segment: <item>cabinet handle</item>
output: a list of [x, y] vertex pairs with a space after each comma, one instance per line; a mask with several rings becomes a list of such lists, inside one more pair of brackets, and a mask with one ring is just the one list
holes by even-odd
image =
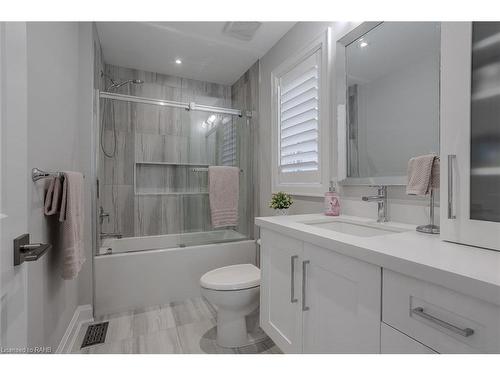
[[294, 279], [295, 269], [295, 260], [298, 259], [298, 255], [293, 255], [295, 256], [291, 256], [291, 282], [290, 280], [291, 285], [291, 289], [290, 296], [291, 294], [290, 301], [291, 303], [295, 303], [299, 301], [297, 300], [299, 299], [295, 298], [295, 283]]
[[474, 332], [474, 330], [470, 328], [460, 328], [447, 322], [433, 316], [425, 312], [424, 311], [423, 307], [415, 307], [411, 312], [416, 315], [432, 322], [455, 333], [465, 337], [471, 336]]
[[308, 260], [302, 262], [302, 311], [307, 311], [310, 309], [309, 308], [306, 304], [306, 271], [307, 265], [311, 262]]
[[448, 202], [447, 200], [448, 208], [448, 219], [456, 219], [456, 217], [454, 213], [453, 212], [453, 193], [454, 189], [453, 184], [453, 166], [454, 162], [456, 159], [456, 155], [450, 155], [452, 154], [448, 155], [448, 162], [447, 166], [448, 170]]

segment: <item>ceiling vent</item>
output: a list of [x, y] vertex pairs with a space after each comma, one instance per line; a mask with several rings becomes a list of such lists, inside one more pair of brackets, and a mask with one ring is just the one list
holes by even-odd
[[262, 22], [226, 22], [225, 27], [224, 25], [223, 33], [228, 35], [234, 38], [245, 41], [251, 41], [259, 27], [261, 26]]

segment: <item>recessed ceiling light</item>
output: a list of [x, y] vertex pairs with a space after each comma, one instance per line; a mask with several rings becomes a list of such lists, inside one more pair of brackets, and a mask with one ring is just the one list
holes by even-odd
[[366, 41], [360, 41], [359, 46], [361, 48], [363, 48], [369, 45]]
[[175, 63], [180, 65], [181, 63], [182, 65], [182, 60], [178, 58], [178, 59], [175, 60]]

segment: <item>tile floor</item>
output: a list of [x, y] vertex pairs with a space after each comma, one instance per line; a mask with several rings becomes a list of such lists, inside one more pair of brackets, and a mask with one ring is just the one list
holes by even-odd
[[183, 302], [151, 307], [122, 313], [102, 316], [95, 322], [109, 321], [108, 329], [105, 343], [80, 349], [88, 324], [83, 325], [80, 329], [71, 353], [92, 354], [155, 354], [159, 353], [174, 354], [204, 353], [213, 354], [276, 354], [281, 352], [269, 338], [263, 341], [243, 348], [229, 349], [219, 347], [216, 343], [216, 312], [206, 300], [201, 297], [187, 300]]

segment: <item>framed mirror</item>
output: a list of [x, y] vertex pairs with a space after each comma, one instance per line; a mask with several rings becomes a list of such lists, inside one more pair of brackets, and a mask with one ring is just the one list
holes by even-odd
[[372, 22], [362, 24], [337, 42], [336, 59], [338, 150], [339, 159], [338, 176], [340, 184], [355, 185], [405, 185], [408, 160], [412, 157], [430, 153], [439, 153], [439, 91], [440, 69], [440, 22]]

